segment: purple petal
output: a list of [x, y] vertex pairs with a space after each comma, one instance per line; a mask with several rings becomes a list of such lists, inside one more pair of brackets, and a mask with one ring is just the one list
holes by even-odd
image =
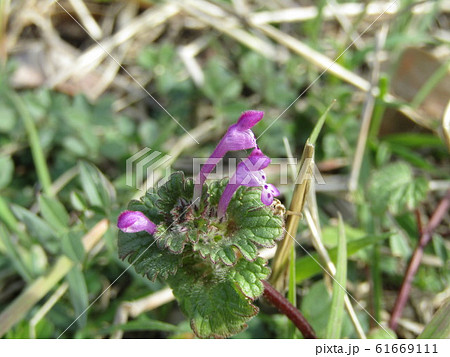
[[264, 111], [258, 111], [251, 110], [244, 112], [239, 119], [237, 123], [237, 127], [238, 126], [240, 130], [250, 129], [262, 119], [264, 115]]
[[220, 199], [218, 209], [218, 217], [220, 218], [224, 216], [226, 212], [228, 206], [235, 191], [239, 188], [239, 184], [231, 184], [229, 183], [226, 187]]
[[234, 151], [250, 149], [256, 147], [256, 140], [254, 135], [251, 129], [242, 130], [235, 124], [230, 127], [225, 135], [222, 139], [218, 146], [220, 146], [225, 153], [229, 151]]
[[266, 189], [275, 197], [280, 195], [280, 191], [272, 184], [267, 184], [268, 188]]
[[247, 111], [242, 114], [237, 123], [230, 126], [225, 134], [216, 147], [206, 164], [202, 166], [198, 177], [195, 182], [193, 200], [198, 200], [201, 195], [203, 185], [209, 173], [211, 173], [219, 160], [229, 151], [245, 150], [257, 147], [256, 139], [251, 129], [254, 125], [262, 119], [264, 112], [258, 111]]
[[[238, 166], [234, 177], [230, 181], [230, 182], [249, 187], [258, 187], [264, 184], [266, 182], [261, 177], [264, 176], [264, 172], [262, 170], [254, 171], [250, 171], [246, 165], [242, 161]], [[235, 181], [232, 180], [235, 179]]]
[[246, 165], [250, 171], [254, 171], [261, 170], [265, 169], [270, 163], [271, 162], [270, 158], [263, 154], [261, 150], [259, 148], [255, 148], [249, 156], [248, 158], [248, 162], [246, 162]]
[[268, 191], [263, 189], [261, 195], [261, 200], [263, 204], [267, 206], [271, 205], [274, 199], [274, 198], [273, 194]]
[[142, 231], [146, 231], [150, 234], [154, 234], [156, 230], [156, 225], [141, 212], [139, 211], [123, 211], [118, 218], [118, 223], [117, 225], [119, 229], [126, 233], [134, 233]]
[[272, 204], [274, 197], [280, 195], [280, 191], [272, 184], [264, 184], [262, 187], [261, 200], [263, 204], [268, 205]]

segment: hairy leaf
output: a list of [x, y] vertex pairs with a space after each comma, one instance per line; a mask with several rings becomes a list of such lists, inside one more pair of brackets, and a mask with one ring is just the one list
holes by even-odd
[[201, 271], [196, 272], [188, 267], [184, 267], [178, 271], [176, 275], [168, 280], [171, 286], [183, 312], [187, 315], [190, 320], [191, 326], [196, 335], [201, 338], [222, 337], [227, 337], [242, 331], [246, 326], [246, 322], [258, 312], [258, 308], [252, 304], [250, 300], [237, 288], [233, 281], [226, 278], [223, 274], [225, 272], [213, 270], [207, 279], [201, 276]]
[[264, 288], [261, 280], [267, 278], [270, 273], [270, 269], [265, 266], [267, 262], [264, 258], [258, 257], [253, 263], [243, 259], [240, 259], [236, 266], [231, 270], [229, 275], [232, 280], [236, 283], [241, 291], [248, 297], [254, 299], [262, 295]]
[[227, 337], [237, 333], [244, 329], [248, 320], [257, 313], [258, 309], [251, 302], [262, 294], [264, 289], [261, 280], [267, 278], [270, 272], [266, 265], [266, 260], [257, 256], [257, 246], [273, 247], [282, 236], [284, 218], [271, 207], [260, 204], [260, 189], [241, 187], [232, 199], [225, 219], [217, 217], [217, 206], [227, 181], [214, 182], [208, 188], [205, 184], [201, 203], [192, 205], [193, 181], [185, 179], [183, 173], [174, 173], [166, 183], [153, 192], [149, 192], [139, 201], [133, 201], [129, 204], [128, 209], [142, 212], [158, 226], [156, 232], [151, 235], [146, 232], [132, 233], [119, 232], [119, 256], [133, 264], [136, 271], [152, 280], [158, 277], [166, 279], [173, 290], [182, 310], [190, 320], [192, 328], [196, 335], [203, 338], [216, 337]]
[[128, 262], [132, 264], [137, 273], [147, 276], [150, 280], [154, 281], [158, 276], [164, 279], [176, 273], [179, 265], [181, 264], [181, 257], [171, 253], [169, 251], [160, 249], [155, 243], [154, 238], [146, 233], [127, 233], [119, 232], [119, 256], [122, 260], [128, 257]]

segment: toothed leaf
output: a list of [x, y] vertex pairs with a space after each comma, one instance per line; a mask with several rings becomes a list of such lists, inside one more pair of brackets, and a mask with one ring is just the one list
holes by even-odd
[[119, 232], [119, 256], [122, 260], [128, 257], [128, 262], [132, 264], [137, 273], [146, 276], [153, 281], [158, 277], [165, 279], [176, 273], [178, 268], [181, 264], [181, 256], [172, 254], [167, 250], [161, 250], [155, 243], [154, 237], [145, 232], [133, 233], [127, 233]]
[[230, 277], [238, 286], [243, 293], [248, 297], [254, 299], [262, 295], [264, 288], [261, 280], [265, 279], [269, 276], [270, 272], [269, 268], [265, 266], [268, 262], [264, 259], [259, 257], [254, 262], [250, 262], [246, 260], [242, 259], [238, 262], [234, 269], [230, 271]]
[[159, 277], [166, 280], [173, 290], [182, 310], [190, 320], [192, 328], [198, 337], [227, 337], [242, 331], [246, 326], [246, 322], [259, 311], [251, 302], [263, 293], [262, 279], [266, 279], [270, 271], [266, 266], [266, 261], [258, 256], [258, 246], [273, 247], [283, 234], [283, 217], [271, 206], [260, 205], [260, 189], [241, 187], [231, 201], [226, 218], [217, 218], [217, 207], [222, 193], [227, 182], [223, 180], [204, 187], [202, 198], [198, 205], [192, 204], [193, 186], [192, 180], [184, 178], [183, 173], [174, 173], [165, 184], [136, 201], [130, 202], [128, 210], [143, 212], [157, 226], [156, 231], [152, 236], [146, 232], [130, 233], [119, 232], [119, 256], [133, 264], [135, 271], [153, 280]]
[[246, 322], [258, 312], [258, 308], [252, 304], [236, 286], [233, 281], [226, 279], [224, 272], [212, 270], [207, 279], [201, 276], [201, 272], [196, 272], [186, 268], [180, 269], [176, 275], [168, 280], [179, 303], [181, 309], [187, 316], [190, 320], [191, 326], [195, 334], [201, 338], [223, 338], [228, 337], [241, 331], [247, 327]]

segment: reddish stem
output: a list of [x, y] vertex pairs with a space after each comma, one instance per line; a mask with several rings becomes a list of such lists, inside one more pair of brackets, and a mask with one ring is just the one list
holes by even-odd
[[267, 281], [263, 281], [264, 287], [264, 297], [275, 306], [278, 310], [289, 318], [300, 331], [305, 338], [310, 339], [315, 339], [317, 338], [313, 329], [311, 326], [299, 310], [295, 307], [279, 292], [271, 285]]
[[415, 249], [406, 271], [402, 285], [393, 309], [389, 323], [389, 327], [394, 330], [396, 330], [398, 324], [398, 320], [400, 317], [408, 299], [414, 277], [419, 267], [424, 252], [424, 248], [431, 240], [433, 231], [437, 228], [444, 217], [450, 205], [450, 189], [446, 193], [446, 194], [439, 204], [425, 228], [422, 231], [418, 244]]

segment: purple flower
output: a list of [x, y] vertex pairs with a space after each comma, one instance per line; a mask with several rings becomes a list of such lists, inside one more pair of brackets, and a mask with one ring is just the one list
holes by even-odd
[[151, 235], [155, 233], [156, 229], [156, 225], [141, 212], [139, 211], [124, 211], [119, 215], [117, 225], [119, 229], [126, 233], [134, 233], [142, 231], [146, 231]]
[[213, 170], [215, 166], [228, 151], [235, 151], [248, 149], [257, 147], [256, 140], [251, 128], [262, 119], [264, 112], [251, 110], [243, 113], [236, 124], [231, 125], [207, 161], [202, 167], [194, 188], [194, 200], [200, 198], [203, 185], [208, 174]]
[[261, 200], [266, 206], [272, 204], [274, 197], [280, 194], [279, 190], [274, 185], [266, 183], [266, 176], [263, 170], [265, 168], [269, 165], [270, 159], [262, 153], [261, 149], [257, 148], [252, 151], [249, 157], [238, 164], [236, 171], [226, 187], [222, 195], [219, 203], [218, 214], [219, 217], [223, 217], [234, 193], [240, 186], [257, 187], [262, 187]]

